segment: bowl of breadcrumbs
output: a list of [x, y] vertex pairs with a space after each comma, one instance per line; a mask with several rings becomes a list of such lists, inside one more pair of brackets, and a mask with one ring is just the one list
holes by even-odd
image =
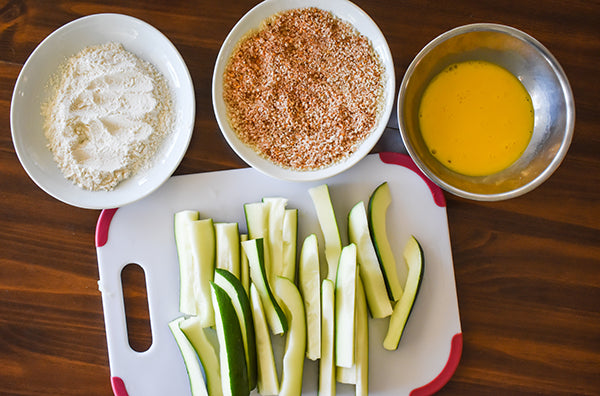
[[235, 25], [222, 45], [215, 66], [213, 78], [213, 105], [217, 121], [225, 138], [235, 152], [248, 164], [259, 171], [275, 178], [293, 181], [313, 181], [331, 177], [351, 167], [368, 154], [379, 139], [385, 128], [394, 105], [395, 79], [392, 56], [384, 36], [370, 17], [357, 6], [347, 0], [314, 1], [266, 0], [253, 8]]

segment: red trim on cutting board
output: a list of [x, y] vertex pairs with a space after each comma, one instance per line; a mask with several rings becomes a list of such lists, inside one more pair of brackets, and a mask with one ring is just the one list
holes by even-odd
[[378, 154], [383, 163], [394, 164], [406, 167], [414, 172], [422, 178], [429, 188], [432, 194], [435, 203], [440, 207], [446, 207], [446, 202], [445, 197], [441, 188], [430, 180], [418, 167], [411, 158], [411, 157], [405, 154], [390, 152], [383, 152]]
[[462, 333], [456, 333], [451, 340], [451, 348], [448, 360], [445, 366], [436, 378], [435, 378], [429, 383], [421, 387], [415, 389], [411, 391], [410, 396], [427, 396], [432, 395], [440, 390], [448, 382], [455, 372], [461, 358], [463, 342]]
[[128, 396], [128, 394], [123, 380], [119, 377], [114, 376], [112, 377], [111, 378], [111, 384], [113, 392], [115, 396]]
[[101, 213], [97, 222], [95, 237], [95, 241], [96, 247], [100, 247], [105, 245], [108, 239], [108, 233], [112, 219], [114, 215], [118, 208], [113, 209], [104, 209]]

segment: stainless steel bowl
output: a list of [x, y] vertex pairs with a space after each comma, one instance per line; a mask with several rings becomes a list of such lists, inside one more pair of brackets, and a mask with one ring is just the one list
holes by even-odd
[[[563, 160], [571, 141], [574, 127], [575, 113], [573, 95], [565, 73], [555, 58], [541, 43], [523, 32], [504, 25], [481, 23], [457, 27], [435, 38], [417, 55], [407, 70], [400, 87], [398, 99], [398, 122], [405, 147], [417, 165], [431, 180], [450, 193], [473, 200], [494, 201], [517, 197], [536, 188], [552, 174]], [[419, 130], [418, 114], [421, 98], [425, 89], [434, 76], [451, 64], [470, 60], [481, 60], [491, 62], [503, 67], [515, 75], [524, 85], [531, 97], [534, 110], [534, 129], [530, 143], [520, 158], [508, 168], [492, 175], [475, 177], [459, 174], [443, 166], [428, 150]]]

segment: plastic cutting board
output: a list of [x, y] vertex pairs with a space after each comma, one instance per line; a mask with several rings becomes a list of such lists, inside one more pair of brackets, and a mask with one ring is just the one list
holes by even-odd
[[[388, 211], [388, 235], [396, 257], [400, 258], [404, 245], [411, 234], [419, 240], [424, 250], [425, 268], [421, 289], [397, 351], [386, 351], [381, 347], [389, 319], [370, 319], [369, 391], [373, 395], [423, 395], [435, 393], [451, 378], [458, 364], [462, 350], [462, 339], [444, 195], [440, 189], [424, 177], [408, 156], [394, 153], [381, 153], [368, 156], [348, 171], [323, 181], [297, 183], [275, 180], [249, 168], [173, 177], [154, 193], [142, 200], [118, 209], [104, 210], [99, 217], [96, 233], [97, 254], [112, 385], [116, 396], [190, 395], [186, 370], [178, 348], [168, 328], [168, 322], [181, 315], [178, 309], [179, 275], [173, 228], [173, 216], [176, 211], [187, 209], [199, 210], [201, 217], [210, 217], [219, 222], [239, 222], [240, 231], [246, 232], [243, 209], [243, 203], [256, 202], [267, 196], [282, 196], [288, 198], [288, 208], [299, 208], [298, 252], [305, 235], [316, 232], [321, 247], [323, 241], [308, 189], [319, 184], [328, 183], [343, 243], [347, 241], [347, 215], [352, 206], [359, 201], [368, 202], [370, 195], [381, 182], [388, 181], [392, 195], [392, 203]], [[129, 263], [136, 263], [144, 269], [153, 344], [144, 352], [137, 352], [129, 347], [120, 271]], [[303, 395], [317, 395], [318, 364], [305, 360]], [[354, 395], [354, 386], [337, 383], [337, 395]], [[283, 344], [282, 337], [276, 336], [274, 342], [276, 356]], [[399, 274], [406, 273], [399, 258]]]

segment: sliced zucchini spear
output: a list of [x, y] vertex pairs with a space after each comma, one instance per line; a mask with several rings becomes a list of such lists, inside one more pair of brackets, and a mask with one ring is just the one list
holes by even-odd
[[248, 372], [249, 390], [256, 388], [257, 370], [256, 344], [252, 310], [249, 299], [239, 279], [235, 277], [232, 273], [226, 270], [217, 268], [215, 271], [214, 282], [222, 288], [229, 296], [236, 312], [242, 334]]
[[296, 274], [297, 235], [298, 229], [298, 209], [286, 209], [284, 214], [283, 233], [283, 259], [281, 275], [282, 276], [287, 278], [294, 282]]
[[247, 369], [242, 334], [236, 311], [228, 294], [219, 286], [210, 281], [212, 299], [215, 310], [215, 327], [219, 344], [219, 350], [221, 377], [223, 392], [223, 396], [244, 396], [250, 394]]
[[[244, 250], [240, 248], [240, 280], [247, 294], [249, 295], [250, 282], [250, 278], [249, 269], [248, 259]], [[240, 246], [241, 248], [241, 243], [248, 240], [248, 234], [240, 234]]]
[[403, 292], [401, 283], [397, 273], [396, 261], [388, 239], [386, 225], [386, 217], [388, 208], [391, 203], [391, 194], [388, 183], [384, 182], [376, 188], [370, 198], [368, 207], [369, 215], [369, 227], [373, 240], [376, 252], [379, 260], [390, 299], [397, 302], [401, 297]]
[[257, 356], [257, 384], [258, 392], [262, 395], [277, 395], [279, 392], [279, 384], [272, 346], [270, 335], [262, 303], [259, 294], [255, 285], [251, 282], [250, 287], [250, 299], [252, 307], [254, 325], [255, 329]]
[[303, 373], [306, 347], [306, 322], [303, 302], [299, 291], [294, 283], [289, 279], [282, 277], [275, 278], [275, 292], [280, 299], [289, 325], [289, 330], [286, 335], [286, 340], [283, 359], [280, 396], [300, 396], [302, 393]]
[[213, 279], [215, 266], [215, 235], [213, 221], [212, 219], [202, 219], [189, 222], [189, 229], [192, 257], [197, 274], [195, 274], [197, 282], [194, 289], [195, 300], [197, 305], [196, 314], [201, 321], [203, 327], [214, 326], [214, 310], [211, 300], [210, 283]]
[[384, 348], [390, 350], [396, 350], [415, 302], [415, 300], [420, 288], [424, 271], [424, 258], [422, 249], [419, 243], [415, 237], [411, 235], [403, 251], [403, 257], [408, 267], [408, 274], [404, 292], [401, 299], [397, 302], [391, 315], [387, 333], [384, 339], [383, 344]]
[[322, 315], [321, 357], [319, 361], [319, 388], [318, 392], [319, 396], [334, 396], [336, 392], [336, 378], [335, 355], [335, 285], [333, 281], [329, 279], [323, 279], [321, 287]]
[[191, 247], [191, 243], [189, 233], [189, 223], [199, 219], [199, 212], [191, 210], [183, 210], [175, 213], [174, 218], [174, 233], [178, 258], [180, 274], [180, 304], [179, 308], [180, 312], [189, 315], [196, 315], [197, 311], [197, 307], [195, 301], [194, 291], [195, 287], [194, 285], [197, 280], [196, 273], [197, 273], [192, 256]]
[[180, 328], [179, 324], [184, 320], [183, 316], [172, 321], [168, 324], [178, 346], [184, 361], [188, 376], [192, 396], [209, 396], [203, 376], [202, 368], [195, 349]]
[[220, 370], [218, 352], [217, 346], [208, 337], [207, 332], [215, 333], [212, 328], [203, 328], [198, 317], [192, 316], [179, 322], [179, 327], [183, 332], [195, 350], [203, 366], [206, 379], [206, 385], [209, 395], [222, 395], [222, 387]]
[[356, 365], [354, 364], [350, 367], [344, 367], [336, 366], [336, 381], [340, 383], [349, 384], [356, 384]]
[[369, 343], [368, 312], [366, 296], [365, 290], [359, 276], [357, 284], [356, 311], [356, 348], [355, 355], [356, 377], [355, 390], [356, 396], [368, 396], [368, 390], [369, 355]]
[[267, 275], [264, 262], [264, 246], [263, 241], [260, 237], [259, 239], [252, 239], [242, 242], [242, 246], [247, 256], [249, 264], [251, 281], [255, 284], [260, 296], [267, 318], [271, 331], [275, 334], [285, 333], [288, 327], [285, 315], [275, 298], [272, 292]]
[[270, 245], [268, 228], [269, 230], [269, 205], [263, 202], [255, 202], [251, 203], [244, 204], [244, 211], [248, 232], [248, 239], [263, 239], [263, 261], [267, 277], [270, 279], [271, 270], [270, 255], [270, 251], [269, 247]]
[[350, 368], [354, 363], [355, 340], [356, 284], [357, 280], [356, 245], [351, 243], [343, 248], [340, 256], [335, 287], [335, 325], [336, 329], [335, 340], [335, 360], [336, 366]]
[[320, 298], [321, 292], [320, 265], [319, 260], [318, 241], [315, 234], [311, 234], [305, 238], [302, 246], [300, 256], [298, 274], [299, 286], [304, 302], [307, 326], [307, 344], [306, 357], [311, 360], [318, 360], [321, 356], [321, 303]]
[[230, 272], [239, 279], [240, 275], [240, 236], [238, 223], [215, 223], [214, 226], [215, 230], [216, 250], [216, 268], [221, 268]]
[[266, 205], [267, 217], [267, 237], [268, 244], [265, 245], [265, 249], [268, 250], [268, 254], [270, 262], [270, 268], [267, 274], [270, 283], [273, 283], [275, 278], [282, 274], [283, 264], [283, 233], [285, 210], [287, 203], [287, 199], [279, 197], [266, 197], [261, 200]]
[[392, 307], [386, 289], [386, 285], [371, 237], [364, 202], [360, 201], [350, 211], [348, 217], [348, 229], [349, 241], [356, 244], [357, 248], [357, 259], [359, 266], [359, 271], [364, 287], [370, 311], [374, 318], [382, 318], [391, 315], [392, 311]]
[[319, 224], [324, 238], [325, 246], [325, 257], [328, 265], [327, 278], [335, 281], [339, 257], [342, 249], [342, 245], [334, 210], [331, 200], [328, 185], [324, 184], [309, 189], [309, 194], [313, 202], [316, 212]]
[[368, 311], [364, 288], [360, 276], [357, 276], [356, 304], [355, 327], [355, 363], [351, 368], [337, 367], [337, 381], [342, 383], [355, 384], [356, 395], [368, 395], [368, 357], [369, 349], [368, 326]]

